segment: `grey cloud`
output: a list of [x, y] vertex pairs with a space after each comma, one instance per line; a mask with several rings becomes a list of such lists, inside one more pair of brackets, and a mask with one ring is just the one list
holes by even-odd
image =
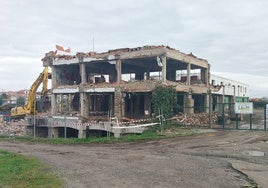
[[[187, 1], [161, 0], [104, 0], [92, 1], [82, 0], [78, 1], [74, 0], [50, 0], [44, 1], [26, 0], [22, 1], [16, 0], [11, 1], [3, 0], [0, 3], [2, 9], [0, 19], [1, 24], [0, 41], [1, 57], [25, 57], [41, 59], [47, 51], [53, 50], [56, 43], [70, 48], [74, 51], [92, 51], [94, 36], [95, 49], [99, 52], [115, 48], [149, 45], [168, 45], [186, 53], [192, 52], [199, 57], [206, 59], [211, 63], [213, 71], [240, 72], [251, 74], [267, 75], [266, 60], [268, 56], [268, 37], [267, 33], [268, 24], [265, 20], [268, 15], [268, 1], [262, 0], [257, 1], [245, 0], [236, 0], [217, 1], [211, 0], [197, 1], [191, 0]], [[252, 64], [256, 65], [253, 69]]]

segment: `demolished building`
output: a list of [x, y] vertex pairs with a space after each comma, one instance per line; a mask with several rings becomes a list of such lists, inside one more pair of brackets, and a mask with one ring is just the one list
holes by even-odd
[[212, 91], [217, 102], [223, 102], [227, 96], [230, 101], [235, 101], [235, 93], [223, 91], [223, 85], [215, 86], [211, 84], [210, 65], [207, 60], [199, 58], [192, 54], [186, 54], [167, 46], [143, 46], [145, 47], [116, 49], [101, 53], [92, 52], [86, 53], [78, 53], [75, 55], [59, 55], [52, 51], [46, 54], [46, 56], [42, 59], [43, 65], [51, 68], [52, 81], [51, 108], [47, 124], [48, 132], [49, 135], [59, 136], [59, 132], [56, 128], [66, 126], [76, 129], [78, 137], [84, 137], [86, 126], [93, 126], [93, 122], [99, 122], [101, 118], [108, 117], [108, 114], [117, 119], [117, 124], [123, 120], [127, 119], [136, 120], [151, 118], [153, 113], [152, 106], [152, 92], [158, 86], [174, 86], [177, 94], [177, 104], [180, 112], [189, 114], [197, 112], [208, 112], [209, 100], [209, 95]]

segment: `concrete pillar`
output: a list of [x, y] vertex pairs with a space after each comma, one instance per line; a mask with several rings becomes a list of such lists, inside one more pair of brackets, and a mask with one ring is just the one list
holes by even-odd
[[120, 138], [121, 132], [121, 130], [119, 129], [113, 129], [114, 137], [116, 138]]
[[58, 138], [59, 131], [58, 128], [53, 127], [49, 127], [48, 130], [48, 136], [51, 138]]
[[193, 114], [194, 112], [194, 99], [192, 98], [192, 94], [189, 92], [185, 98], [184, 96], [184, 113], [189, 114]]
[[121, 77], [122, 65], [121, 60], [117, 60], [116, 62], [116, 66], [117, 78], [117, 83], [120, 83], [121, 81]]
[[190, 75], [191, 67], [191, 63], [188, 63], [187, 66], [187, 85], [191, 85], [191, 73]]
[[62, 113], [63, 113], [63, 94], [60, 94], [60, 99], [59, 112]]
[[56, 102], [56, 94], [53, 93], [51, 96], [51, 111], [52, 115], [56, 115], [56, 105], [57, 107]]
[[167, 65], [166, 61], [167, 63], [166, 58], [167, 60], [166, 56], [162, 56], [161, 58], [162, 66], [163, 64], [162, 69], [162, 82], [166, 83], [164, 82], [166, 82], [167, 69]]
[[57, 78], [55, 66], [52, 66], [51, 69], [52, 84], [52, 89], [56, 87], [57, 85]]
[[69, 113], [72, 112], [72, 94], [69, 94], [68, 97], [68, 111]]
[[209, 101], [209, 95], [208, 93], [205, 97], [205, 108], [206, 106], [205, 111], [207, 113], [209, 113], [209, 104], [210, 106]]
[[84, 107], [84, 114], [85, 112], [84, 116], [87, 117], [89, 116], [89, 108], [90, 102], [89, 104], [90, 100], [89, 102], [89, 97], [88, 93], [84, 93], [84, 101], [85, 99], [84, 104], [85, 102]]
[[205, 68], [202, 68], [201, 71], [201, 78], [202, 82], [208, 86], [209, 84], [209, 70]]
[[84, 113], [85, 114], [84, 112], [85, 104], [84, 100], [85, 102], [84, 97], [84, 93], [80, 93], [80, 116], [84, 117]]
[[114, 95], [114, 114], [118, 119], [122, 118], [125, 114], [125, 103], [124, 98], [123, 94], [124, 95], [120, 88], [116, 88]]
[[86, 93], [80, 93], [80, 115], [83, 117], [88, 117], [89, 115], [89, 101], [88, 97]]
[[222, 95], [220, 99], [220, 102], [223, 103], [225, 102], [225, 87], [226, 86], [222, 85], [223, 89], [223, 91]]
[[206, 78], [206, 85], [209, 86], [210, 78], [210, 64], [206, 70], [206, 74], [205, 72]]
[[201, 76], [201, 79], [202, 83], [206, 84], [205, 72], [205, 68], [201, 68], [201, 74], [200, 72]]
[[80, 72], [81, 80], [81, 84], [86, 84], [87, 80], [86, 76], [86, 72], [85, 68], [86, 70], [85, 65], [86, 64], [82, 63], [80, 65]]
[[82, 129], [84, 128], [82, 128], [78, 130], [78, 138], [81, 138], [79, 139], [85, 138], [85, 130]]

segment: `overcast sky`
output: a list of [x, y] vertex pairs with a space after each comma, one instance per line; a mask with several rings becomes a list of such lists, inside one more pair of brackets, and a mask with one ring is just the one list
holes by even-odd
[[268, 0], [225, 0], [221, 1], [209, 0], [102, 0], [95, 1], [91, 0], [48, 0], [44, 1], [28, 0], [0, 0], [0, 90], [11, 90], [28, 89], [43, 69], [41, 60], [48, 51], [55, 50], [55, 44], [70, 47], [73, 53], [93, 51], [93, 37], [94, 39], [94, 51], [101, 52], [111, 49], [126, 47], [135, 47], [147, 45], [167, 45], [186, 53], [192, 53], [200, 58], [207, 59], [211, 66], [211, 72], [232, 79], [250, 84], [250, 97], [259, 97], [268, 96], [268, 20]]

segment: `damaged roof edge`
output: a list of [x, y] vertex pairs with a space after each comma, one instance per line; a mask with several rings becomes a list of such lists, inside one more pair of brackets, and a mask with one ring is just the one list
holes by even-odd
[[199, 58], [192, 54], [193, 53], [188, 54], [180, 52], [180, 51], [170, 47], [161, 45], [162, 46], [147, 46], [132, 48], [122, 48], [118, 49], [110, 50], [109, 51], [100, 53], [94, 52], [82, 53], [84, 52], [77, 52], [76, 55], [60, 55], [55, 52], [51, 51], [47, 53], [46, 54], [44, 58], [42, 58], [43, 64], [45, 66], [65, 64], [71, 63], [70, 64], [82, 62], [99, 61], [107, 60], [126, 59], [142, 58], [156, 56], [166, 55], [170, 58], [181, 60], [187, 62], [192, 62], [192, 60], [197, 61], [195, 62], [207, 63], [207, 60]]

